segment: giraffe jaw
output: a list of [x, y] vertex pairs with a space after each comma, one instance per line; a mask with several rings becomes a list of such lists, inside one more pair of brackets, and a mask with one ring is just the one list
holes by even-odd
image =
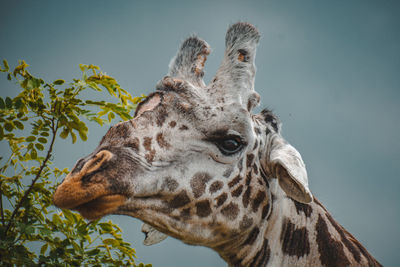
[[71, 209], [78, 211], [85, 219], [92, 220], [98, 219], [104, 216], [109, 214], [118, 209], [122, 205], [124, 204], [127, 198], [120, 194], [114, 194], [108, 195], [101, 196], [88, 202], [81, 204]]

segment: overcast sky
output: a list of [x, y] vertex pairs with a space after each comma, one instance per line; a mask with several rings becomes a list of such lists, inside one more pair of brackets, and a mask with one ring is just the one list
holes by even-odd
[[[7, 59], [13, 67], [20, 58], [26, 60], [32, 73], [49, 81], [61, 78], [69, 80], [80, 75], [79, 63], [97, 64], [133, 94], [148, 93], [154, 90], [156, 82], [166, 74], [169, 61], [184, 38], [195, 32], [214, 48], [206, 64], [206, 82], [213, 76], [223, 56], [225, 32], [229, 24], [239, 21], [247, 21], [257, 26], [262, 35], [256, 58], [257, 72], [255, 87], [262, 97], [261, 107], [271, 107], [282, 120], [284, 137], [300, 151], [307, 165], [311, 190], [325, 205], [339, 222], [358, 238], [384, 266], [395, 266], [399, 263], [400, 221], [399, 167], [400, 163], [400, 1], [320, 1], [142, 1], [124, 0], [106, 1], [22, 1], [0, 0], [0, 59]], [[206, 248], [189, 246], [171, 238], [155, 246], [146, 247], [141, 244], [143, 237], [138, 220], [128, 217], [108, 216], [123, 228], [125, 237], [136, 249], [139, 262], [151, 263], [155, 266], [227, 266], [216, 253]], [[92, 152], [108, 128], [91, 125], [88, 142], [71, 145], [70, 140], [56, 143], [55, 164], [61, 168], [71, 168], [79, 158]], [[18, 93], [3, 74], [0, 78], [0, 96], [14, 96]]]

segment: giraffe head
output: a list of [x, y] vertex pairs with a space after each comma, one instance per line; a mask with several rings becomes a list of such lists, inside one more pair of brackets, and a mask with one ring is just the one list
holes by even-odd
[[110, 214], [123, 214], [138, 218], [160, 231], [189, 243], [217, 248], [231, 243], [234, 238], [249, 235], [256, 225], [266, 222], [270, 209], [271, 193], [269, 187], [270, 181], [278, 179], [280, 188], [290, 197], [304, 204], [313, 200], [308, 188], [307, 175], [300, 154], [281, 137], [278, 119], [267, 109], [259, 114], [252, 114], [252, 110], [259, 102], [259, 96], [254, 90], [255, 67], [254, 63], [259, 34], [255, 27], [246, 23], [236, 23], [229, 28], [226, 35], [226, 49], [223, 61], [215, 77], [208, 86], [203, 81], [203, 67], [210, 50], [206, 42], [194, 36], [185, 40], [170, 65], [168, 75], [157, 84], [156, 91], [138, 106], [134, 119], [116, 124], [109, 129], [94, 152], [78, 161], [71, 172], [58, 187], [54, 195], [54, 202], [57, 207], [76, 210], [89, 219], [95, 219]]

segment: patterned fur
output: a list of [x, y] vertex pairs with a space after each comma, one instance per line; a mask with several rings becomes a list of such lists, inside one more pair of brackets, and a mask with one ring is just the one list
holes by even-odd
[[207, 246], [215, 250], [231, 266], [381, 266], [353, 236], [335, 221], [309, 190], [307, 174], [304, 163], [298, 151], [281, 137], [279, 120], [271, 111], [265, 110], [258, 114], [252, 114], [252, 110], [259, 102], [260, 96], [254, 91], [255, 63], [256, 46], [260, 38], [257, 28], [247, 23], [236, 23], [229, 28], [226, 37], [226, 49], [223, 61], [215, 77], [208, 86], [202, 80], [205, 60], [210, 51], [209, 45], [202, 39], [192, 36], [185, 40], [170, 65], [168, 75], [157, 84], [156, 91], [138, 106], [134, 120], [119, 123], [110, 128], [94, 152], [78, 161], [74, 169], [59, 186], [54, 195], [54, 202], [57, 207], [76, 210], [89, 219], [95, 219], [110, 214], [121, 214], [136, 217], [146, 223], [142, 230], [148, 234], [147, 244], [159, 242], [165, 237], [162, 233], [179, 239], [188, 244]]

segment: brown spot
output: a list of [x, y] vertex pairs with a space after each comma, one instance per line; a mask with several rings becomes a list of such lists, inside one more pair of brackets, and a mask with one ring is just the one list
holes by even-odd
[[128, 140], [125, 144], [126, 147], [130, 147], [132, 149], [136, 152], [140, 151], [139, 150], [139, 140], [136, 136], [135, 138], [131, 139]]
[[190, 183], [192, 190], [193, 193], [195, 197], [196, 198], [200, 197], [205, 192], [206, 184], [210, 179], [211, 181], [211, 177], [208, 173], [204, 172], [197, 172], [192, 178]]
[[204, 65], [207, 58], [205, 55], [201, 55], [201, 54], [197, 56], [197, 63], [195, 69], [195, 73], [198, 75], [203, 76], [204, 74], [202, 70], [203, 70]]
[[181, 102], [179, 103], [178, 104], [178, 110], [179, 108], [182, 112], [186, 112], [186, 113], [190, 112], [191, 108], [192, 110], [192, 105], [189, 103], [185, 102]]
[[153, 162], [156, 152], [155, 150], [151, 150], [150, 152], [145, 155], [145, 157], [148, 163], [149, 163]]
[[223, 187], [223, 183], [220, 181], [214, 181], [216, 182], [212, 183], [209, 189], [210, 193], [214, 193], [218, 191]]
[[242, 194], [243, 189], [243, 185], [241, 185], [238, 187], [233, 191], [232, 190], [232, 195], [233, 197], [237, 197], [240, 196], [241, 192]]
[[262, 212], [262, 219], [265, 219], [268, 214], [270, 208], [270, 204], [269, 202], [263, 207]]
[[266, 266], [269, 261], [271, 252], [269, 245], [268, 239], [264, 239], [263, 245], [262, 246], [258, 252], [256, 254], [252, 262], [249, 266]]
[[322, 264], [328, 267], [343, 266], [349, 266], [350, 263], [344, 252], [342, 243], [337, 241], [332, 238], [327, 225], [326, 221], [325, 221], [320, 214], [316, 226], [317, 235], [316, 239], [318, 246], [318, 250], [320, 254], [320, 260]]
[[255, 175], [258, 175], [259, 173], [258, 166], [257, 165], [253, 165], [253, 171]]
[[143, 145], [146, 150], [148, 151], [152, 150], [151, 149], [152, 138], [150, 137], [144, 137]]
[[247, 109], [250, 113], [252, 106], [252, 102], [249, 98], [247, 105]]
[[217, 202], [217, 207], [221, 206], [226, 200], [227, 199], [227, 195], [228, 194], [224, 193], [222, 194], [216, 198]]
[[[188, 208], [182, 209], [182, 211], [180, 213], [181, 218], [185, 219], [185, 220], [189, 219], [191, 215], [190, 212], [190, 207]], [[179, 218], [178, 219], [179, 221]]]
[[156, 137], [157, 142], [161, 148], [169, 148], [170, 146], [171, 145], [167, 142], [165, 140], [162, 133], [158, 133]]
[[184, 131], [189, 129], [186, 125], [182, 125], [179, 129], [179, 130]]
[[312, 207], [310, 205], [301, 203], [295, 200], [293, 200], [297, 213], [297, 214], [301, 214], [299, 213], [302, 212], [304, 213], [306, 217], [310, 217], [312, 212]]
[[156, 121], [156, 125], [159, 127], [161, 127], [165, 121], [168, 116], [168, 114], [165, 108], [166, 107], [160, 106], [157, 108]]
[[111, 139], [125, 139], [129, 137], [129, 132], [130, 134], [129, 128], [127, 124], [123, 122], [119, 123], [110, 128], [106, 135]]
[[247, 218], [247, 214], [246, 216], [245, 214], [242, 220], [239, 225], [239, 226], [241, 230], [245, 230], [249, 228], [253, 223], [253, 219], [248, 217]]
[[266, 195], [264, 191], [259, 191], [256, 196], [253, 200], [252, 204], [252, 208], [253, 212], [256, 212], [257, 211], [259, 207], [262, 202], [266, 197]]
[[243, 245], [252, 245], [255, 241], [257, 239], [257, 235], [258, 236], [260, 231], [258, 227], [254, 227], [250, 233], [249, 234], [247, 238], [244, 242]]
[[158, 89], [169, 91], [169, 90], [176, 91], [184, 90], [185, 88], [185, 83], [183, 80], [176, 78], [174, 78], [167, 76], [162, 79], [162, 85]]
[[332, 225], [340, 235], [342, 241], [347, 248], [353, 255], [354, 259], [359, 263], [361, 259], [361, 255], [360, 250], [361, 249], [364, 253], [369, 262], [370, 266], [372, 266], [376, 263], [372, 264], [370, 263], [372, 262], [376, 262], [375, 260], [358, 241], [348, 232], [340, 225], [335, 221], [329, 213], [325, 213], [328, 219]]
[[280, 239], [281, 239], [283, 252], [291, 256], [297, 255], [297, 257], [301, 257], [310, 253], [310, 246], [308, 236], [308, 231], [305, 227], [297, 229], [294, 224], [292, 224], [290, 220], [286, 218], [283, 223]]
[[248, 186], [242, 198], [242, 202], [245, 208], [247, 208], [248, 205], [250, 200], [251, 188], [252, 187]]
[[166, 188], [169, 190], [167, 191], [174, 192], [176, 190], [179, 184], [178, 183], [175, 179], [173, 179], [170, 177], [165, 177], [162, 186], [163, 189]]
[[231, 188], [237, 184], [242, 179], [239, 175], [237, 176], [233, 179], [233, 180], [228, 183], [229, 188]]
[[174, 209], [184, 206], [190, 202], [190, 200], [188, 196], [187, 195], [186, 191], [183, 190], [177, 195], [169, 202], [169, 206]]
[[195, 206], [196, 206], [196, 214], [200, 217], [204, 217], [208, 216], [211, 212], [210, 204], [208, 200], [202, 200], [204, 201], [197, 202]]
[[249, 169], [250, 168], [253, 162], [255, 156], [253, 155], [255, 154], [249, 154], [248, 156], [247, 154], [246, 165]]
[[173, 128], [175, 127], [177, 123], [175, 122], [177, 121], [171, 121], [169, 124], [170, 127]]
[[246, 182], [245, 182], [247, 186], [250, 185], [252, 177], [251, 172], [249, 171], [246, 176]]
[[237, 204], [230, 202], [232, 203], [230, 203], [222, 208], [221, 211], [222, 214], [230, 220], [235, 220], [239, 212], [239, 209]]

